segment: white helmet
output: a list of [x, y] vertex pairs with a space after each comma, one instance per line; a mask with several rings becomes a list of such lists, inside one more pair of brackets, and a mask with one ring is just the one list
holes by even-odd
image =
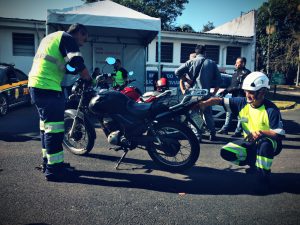
[[244, 80], [242, 87], [243, 90], [253, 91], [257, 91], [261, 89], [261, 88], [265, 88], [270, 89], [269, 80], [269, 79], [264, 73], [260, 72], [253, 72], [246, 76], [246, 78]]

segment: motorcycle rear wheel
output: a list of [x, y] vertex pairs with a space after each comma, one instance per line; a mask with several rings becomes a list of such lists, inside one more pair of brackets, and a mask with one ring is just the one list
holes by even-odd
[[95, 139], [92, 136], [91, 128], [92, 129], [88, 123], [84, 123], [83, 119], [78, 118], [75, 129], [73, 137], [70, 137], [70, 132], [74, 119], [68, 115], [66, 115], [64, 120], [65, 126], [65, 132], [64, 136], [63, 145], [67, 150], [76, 155], [85, 155], [89, 153], [92, 149], [93, 148]]
[[161, 142], [161, 145], [157, 140], [147, 146], [148, 153], [152, 160], [164, 169], [168, 171], [175, 172], [181, 172], [192, 167], [198, 159], [200, 154], [200, 146], [198, 141], [195, 135], [191, 129], [175, 121], [169, 122], [161, 122], [154, 127], [155, 134], [150, 131], [147, 135], [157, 136]]

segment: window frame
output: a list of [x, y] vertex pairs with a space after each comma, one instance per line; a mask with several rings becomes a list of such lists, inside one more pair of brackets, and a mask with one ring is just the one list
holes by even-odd
[[[174, 53], [174, 43], [172, 42], [161, 42], [161, 62], [166, 63], [173, 63]], [[158, 62], [158, 42], [156, 42], [156, 56], [155, 61]], [[168, 51], [166, 54], [165, 51], [167, 47], [170, 47], [169, 51], [171, 55], [168, 57], [167, 58]]]
[[[227, 46], [226, 61], [226, 65], [235, 65], [236, 59], [241, 56], [242, 49], [241, 47], [233, 46]], [[234, 54], [236, 50], [237, 53], [238, 51], [238, 54]], [[231, 53], [229, 50], [232, 50]], [[230, 52], [230, 54], [228, 53]]]
[[35, 35], [31, 33], [23, 33], [13, 32], [12, 35], [12, 52], [13, 56], [34, 56], [35, 52]]

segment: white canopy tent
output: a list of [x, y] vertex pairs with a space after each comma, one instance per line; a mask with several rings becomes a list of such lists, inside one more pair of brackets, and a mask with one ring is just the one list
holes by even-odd
[[[57, 30], [66, 30], [71, 24], [80, 23], [87, 27], [89, 34], [89, 44], [84, 46], [81, 51], [82, 51], [87, 67], [91, 70], [96, 67], [103, 68], [105, 57], [112, 56], [121, 59], [124, 68], [135, 73], [135, 79], [137, 79], [137, 87], [144, 88], [146, 72], [146, 46], [160, 33], [161, 27], [161, 23], [160, 19], [151, 17], [128, 8], [108, 0], [105, 0], [74, 7], [62, 9], [49, 9], [46, 24], [46, 30], [48, 34]], [[105, 72], [111, 72], [112, 68], [107, 67]]]

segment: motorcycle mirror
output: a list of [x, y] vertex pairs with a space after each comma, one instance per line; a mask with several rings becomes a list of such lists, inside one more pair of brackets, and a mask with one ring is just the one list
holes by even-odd
[[107, 64], [111, 65], [115, 64], [116, 60], [115, 58], [111, 57], [107, 57], [106, 60], [105, 60]]
[[132, 71], [128, 72], [129, 77], [130, 76], [133, 76], [135, 74], [133, 73], [135, 72]]

